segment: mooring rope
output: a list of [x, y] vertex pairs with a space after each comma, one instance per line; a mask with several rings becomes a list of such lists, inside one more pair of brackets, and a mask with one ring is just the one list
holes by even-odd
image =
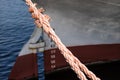
[[43, 13], [44, 9], [42, 8], [38, 9], [37, 10], [36, 5], [34, 2], [33, 4], [31, 0], [26, 0], [26, 3], [29, 7], [29, 11], [31, 12], [32, 16], [35, 20], [35, 24], [40, 28], [42, 27], [43, 29], [47, 34], [56, 44], [58, 48], [61, 52], [61, 53], [69, 64], [74, 71], [77, 75], [80, 80], [87, 80], [86, 75], [85, 77], [85, 73], [91, 80], [100, 80], [100, 78], [96, 77], [96, 75], [92, 72], [88, 70], [86, 66], [79, 61], [72, 53], [69, 49], [68, 50], [64, 44], [63, 44], [59, 38], [55, 33], [53, 29], [51, 27], [49, 22], [50, 18], [48, 15], [44, 14]]

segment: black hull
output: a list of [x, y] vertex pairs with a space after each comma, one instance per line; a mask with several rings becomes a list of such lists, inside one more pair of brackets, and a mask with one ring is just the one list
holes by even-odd
[[[104, 63], [100, 63], [90, 64], [86, 65], [90, 70], [94, 72], [97, 76], [101, 78], [101, 80], [119, 80], [120, 78], [120, 60], [118, 61], [113, 61]], [[79, 80], [76, 75], [70, 68], [71, 67], [66, 67], [68, 68], [62, 68], [64, 69], [54, 71], [45, 75], [46, 79], [44, 80]]]

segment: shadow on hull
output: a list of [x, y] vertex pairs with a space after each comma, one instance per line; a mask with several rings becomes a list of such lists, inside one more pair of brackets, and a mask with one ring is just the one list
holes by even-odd
[[[100, 80], [119, 80], [120, 78], [120, 61], [113, 61], [111, 62], [101, 63], [91, 64], [86, 66], [92, 71], [99, 77], [102, 79]], [[49, 74], [44, 75], [46, 76], [46, 79], [44, 80], [79, 80], [74, 72], [69, 68], [65, 68], [51, 73]]]

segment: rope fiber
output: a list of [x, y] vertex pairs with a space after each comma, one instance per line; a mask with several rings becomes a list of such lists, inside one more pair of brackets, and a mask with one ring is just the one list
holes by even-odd
[[[31, 0], [26, 0], [26, 3], [29, 7], [29, 12], [31, 13], [32, 17], [33, 18], [35, 19], [35, 23], [39, 28], [43, 28], [44, 32], [55, 42], [58, 48], [61, 52], [61, 53], [69, 64], [74, 72], [75, 72], [80, 80], [88, 80], [87, 77], [91, 79], [92, 80], [100, 80], [100, 78], [96, 77], [96, 75], [92, 72], [87, 69], [87, 67], [76, 58], [69, 49], [66, 48], [66, 47], [61, 41], [54, 31], [51, 27], [49, 21], [50, 21], [50, 17], [48, 15], [44, 14], [43, 15], [44, 10], [43, 8], [37, 9], [36, 6], [37, 4], [32, 2]], [[86, 77], [85, 75], [86, 73]]]

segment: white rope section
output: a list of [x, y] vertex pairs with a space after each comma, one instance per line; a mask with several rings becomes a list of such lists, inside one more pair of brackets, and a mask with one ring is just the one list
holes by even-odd
[[43, 29], [46, 33], [56, 44], [58, 48], [61, 52], [61, 53], [69, 64], [74, 71], [77, 75], [80, 80], [88, 80], [85, 75], [85, 74], [92, 80], [101, 80], [97, 77], [96, 76], [96, 75], [87, 69], [87, 67], [78, 60], [71, 52], [72, 51], [69, 51], [66, 47], [61, 41], [57, 35], [56, 35], [54, 31], [51, 27], [49, 22], [50, 18], [49, 16], [42, 13], [44, 10], [43, 8], [38, 9], [36, 8], [36, 4], [33, 4], [31, 0], [26, 0], [26, 2], [29, 7], [29, 11], [31, 12], [32, 16], [35, 20], [35, 24], [40, 28], [42, 27]]

